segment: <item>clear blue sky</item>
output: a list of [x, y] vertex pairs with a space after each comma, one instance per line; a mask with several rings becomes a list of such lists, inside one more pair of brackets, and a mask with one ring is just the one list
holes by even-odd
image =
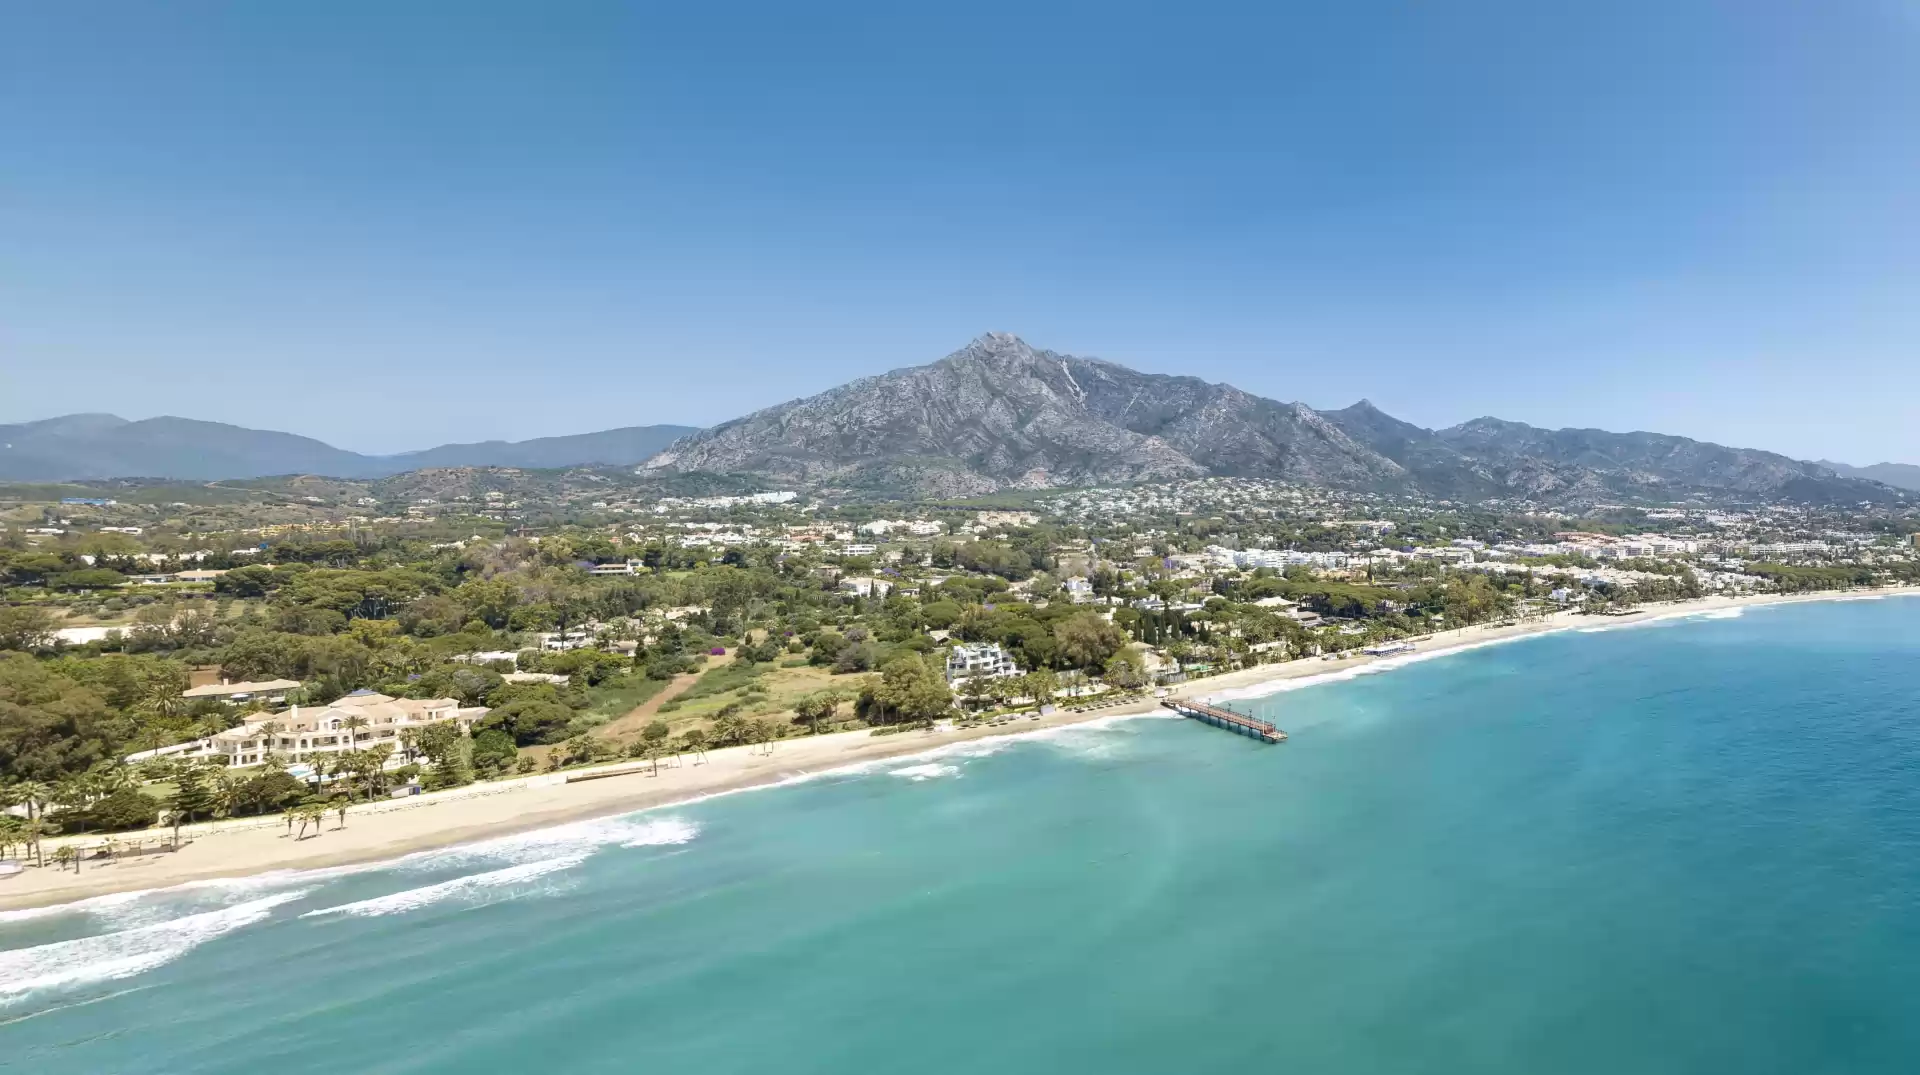
[[1039, 346], [1233, 383], [1278, 398], [1338, 407], [1363, 397], [1424, 426], [1491, 414], [1538, 424], [1646, 428], [1859, 463], [1920, 455], [1920, 0], [1663, 0], [1162, 5], [484, 3], [0, 3], [0, 422], [89, 410], [199, 417], [291, 430], [366, 452], [658, 422], [707, 424], [868, 373], [934, 360], [985, 330], [1015, 331]]

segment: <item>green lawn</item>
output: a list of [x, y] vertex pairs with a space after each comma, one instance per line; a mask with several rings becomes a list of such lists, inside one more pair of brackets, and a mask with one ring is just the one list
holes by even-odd
[[588, 689], [589, 704], [581, 715], [599, 723], [618, 718], [648, 700], [667, 686], [667, 681], [649, 679], [639, 674], [629, 674]]

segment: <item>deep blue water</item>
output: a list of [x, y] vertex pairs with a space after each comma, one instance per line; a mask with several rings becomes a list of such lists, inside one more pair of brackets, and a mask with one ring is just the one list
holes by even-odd
[[1920, 865], [1920, 599], [1774, 607], [1493, 646], [1253, 701], [1293, 735], [1276, 747], [1171, 718], [1114, 722], [415, 858], [383, 867], [177, 890], [53, 914], [0, 916], [0, 1071], [67, 1072], [1042, 1072], [1909, 1073], [1920, 1069]]

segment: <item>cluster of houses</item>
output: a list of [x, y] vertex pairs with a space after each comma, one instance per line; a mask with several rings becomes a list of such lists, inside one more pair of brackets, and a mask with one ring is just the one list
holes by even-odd
[[[276, 753], [294, 769], [310, 765], [317, 756], [387, 744], [395, 749], [387, 767], [405, 765], [407, 752], [402, 748], [402, 733], [449, 721], [456, 723], [464, 735], [471, 732], [472, 725], [490, 711], [485, 707], [463, 707], [454, 698], [418, 699], [396, 698], [362, 689], [322, 706], [293, 705], [285, 710], [252, 714], [240, 725], [200, 739], [128, 755], [128, 763], [159, 757], [212, 761], [231, 768], [259, 765]], [[288, 680], [203, 685], [184, 692], [184, 697], [240, 702], [262, 699], [278, 703], [301, 684]]]

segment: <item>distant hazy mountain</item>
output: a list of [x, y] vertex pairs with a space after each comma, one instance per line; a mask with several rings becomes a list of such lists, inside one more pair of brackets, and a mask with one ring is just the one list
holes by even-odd
[[132, 422], [112, 415], [80, 414], [0, 427], [0, 481], [47, 481], [133, 477], [212, 480], [304, 473], [346, 478], [380, 477], [418, 468], [469, 466], [557, 467], [595, 463], [619, 465], [638, 463], [695, 428], [678, 426], [647, 426], [513, 443], [501, 442], [443, 446], [398, 456], [369, 456], [338, 449], [312, 438], [168, 416]]
[[670, 425], [628, 427], [591, 433], [514, 442], [497, 441], [444, 445], [428, 450], [378, 458], [385, 474], [423, 468], [489, 466], [531, 468], [552, 468], [587, 464], [628, 465], [642, 462], [680, 438], [699, 431], [697, 427]]
[[1841, 463], [1822, 460], [1819, 464], [1845, 476], [1876, 481], [1902, 489], [1920, 491], [1920, 466], [1885, 462], [1863, 467], [1856, 467]]
[[1203, 475], [1262, 477], [1341, 487], [1420, 491], [1443, 496], [1551, 499], [1678, 498], [1693, 494], [1834, 501], [1893, 499], [1899, 495], [1883, 485], [1779, 455], [1654, 434], [1542, 429], [1486, 417], [1438, 432], [1399, 421], [1367, 403], [1325, 413], [1192, 378], [1141, 373], [1112, 363], [1036, 350], [1011, 335], [988, 334], [932, 365], [896, 370], [745, 416], [686, 438], [645, 464], [655, 470], [753, 473], [777, 479], [955, 495], [998, 489], [1131, 482]]

